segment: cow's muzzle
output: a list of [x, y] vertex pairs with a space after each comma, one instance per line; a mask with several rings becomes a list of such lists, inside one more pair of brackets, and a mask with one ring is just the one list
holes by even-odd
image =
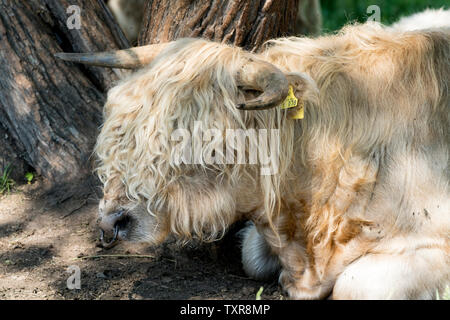
[[104, 248], [110, 248], [116, 245], [119, 239], [119, 233], [121, 229], [124, 229], [128, 219], [126, 212], [123, 210], [119, 210], [119, 211], [108, 215], [103, 217], [99, 223], [100, 231], [100, 239], [101, 243]]

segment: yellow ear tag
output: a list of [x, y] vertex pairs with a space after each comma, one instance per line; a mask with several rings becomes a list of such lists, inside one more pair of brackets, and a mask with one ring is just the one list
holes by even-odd
[[292, 86], [289, 86], [289, 90], [288, 95], [284, 101], [281, 105], [281, 109], [286, 109], [296, 107], [298, 103], [298, 99], [295, 97]]
[[[287, 109], [297, 107], [298, 103], [298, 99], [296, 98], [294, 94], [293, 87], [289, 85], [289, 91], [288, 95], [282, 104], [280, 105], [281, 109]], [[304, 117], [304, 106], [303, 101], [300, 101], [300, 106], [291, 117], [291, 119], [303, 119]]]
[[295, 113], [295, 114], [292, 115], [291, 119], [303, 119], [304, 117], [304, 104], [302, 100], [300, 103], [300, 105], [297, 109]]

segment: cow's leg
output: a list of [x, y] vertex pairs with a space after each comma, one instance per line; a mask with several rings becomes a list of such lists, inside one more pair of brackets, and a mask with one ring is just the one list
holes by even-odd
[[240, 231], [243, 237], [242, 250], [242, 260], [244, 269], [249, 276], [256, 279], [266, 279], [277, 274], [281, 271], [279, 278], [279, 282], [290, 298], [295, 299], [321, 299], [326, 297], [330, 294], [333, 283], [332, 281], [320, 281], [314, 269], [309, 267], [309, 263], [301, 240], [294, 238], [289, 239], [280, 229], [277, 237], [270, 228], [260, 226], [259, 231], [253, 224]]
[[280, 275], [279, 281], [283, 288], [291, 299], [323, 299], [330, 295], [334, 282], [332, 279], [327, 280], [319, 277], [315, 269], [309, 263], [303, 249], [299, 245], [299, 243], [292, 242], [287, 245], [280, 254], [279, 258], [281, 262], [282, 268]]
[[450, 284], [450, 272], [448, 256], [444, 251], [438, 248], [422, 249], [400, 254], [369, 254], [361, 258], [350, 264], [338, 278], [334, 287], [332, 298], [337, 299], [435, 299], [437, 292], [444, 290], [445, 286]]

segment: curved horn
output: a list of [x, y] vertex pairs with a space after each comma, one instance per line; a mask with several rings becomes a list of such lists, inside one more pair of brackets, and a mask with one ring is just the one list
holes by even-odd
[[162, 44], [155, 44], [121, 50], [95, 53], [56, 53], [55, 56], [63, 60], [96, 66], [116, 68], [134, 69], [144, 66], [150, 63], [169, 43], [164, 43]]
[[270, 63], [260, 60], [255, 60], [251, 59], [249, 63], [245, 64], [239, 74], [238, 80], [238, 84], [244, 86], [256, 89], [263, 92], [258, 97], [240, 104], [238, 104], [237, 108], [243, 110], [261, 110], [275, 107], [281, 104], [287, 96], [289, 91], [289, 83], [283, 72]]

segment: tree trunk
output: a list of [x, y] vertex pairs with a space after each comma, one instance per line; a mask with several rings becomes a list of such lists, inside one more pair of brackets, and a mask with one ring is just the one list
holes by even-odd
[[[85, 186], [92, 180], [90, 158], [102, 115], [102, 108], [105, 98], [104, 92], [118, 77], [118, 71], [107, 69], [70, 64], [55, 58], [53, 54], [57, 52], [89, 52], [124, 48], [128, 46], [127, 41], [102, 1], [74, 0], [0, 0], [0, 172], [6, 165], [11, 164], [13, 178], [23, 181], [25, 170], [35, 170], [44, 183], [40, 185], [40, 191], [49, 192], [54, 200], [61, 201], [80, 191], [91, 191]], [[68, 29], [70, 19], [74, 11], [67, 13], [69, 6], [74, 4], [80, 7], [81, 29]]]
[[149, 0], [145, 10], [142, 30], [138, 40], [141, 45], [146, 44], [165, 42], [184, 37], [201, 37], [216, 41], [227, 42], [244, 48], [248, 50], [257, 50], [266, 41], [273, 38], [295, 34], [294, 28], [298, 10], [299, 0], [215, 0], [211, 1], [199, 0]]

